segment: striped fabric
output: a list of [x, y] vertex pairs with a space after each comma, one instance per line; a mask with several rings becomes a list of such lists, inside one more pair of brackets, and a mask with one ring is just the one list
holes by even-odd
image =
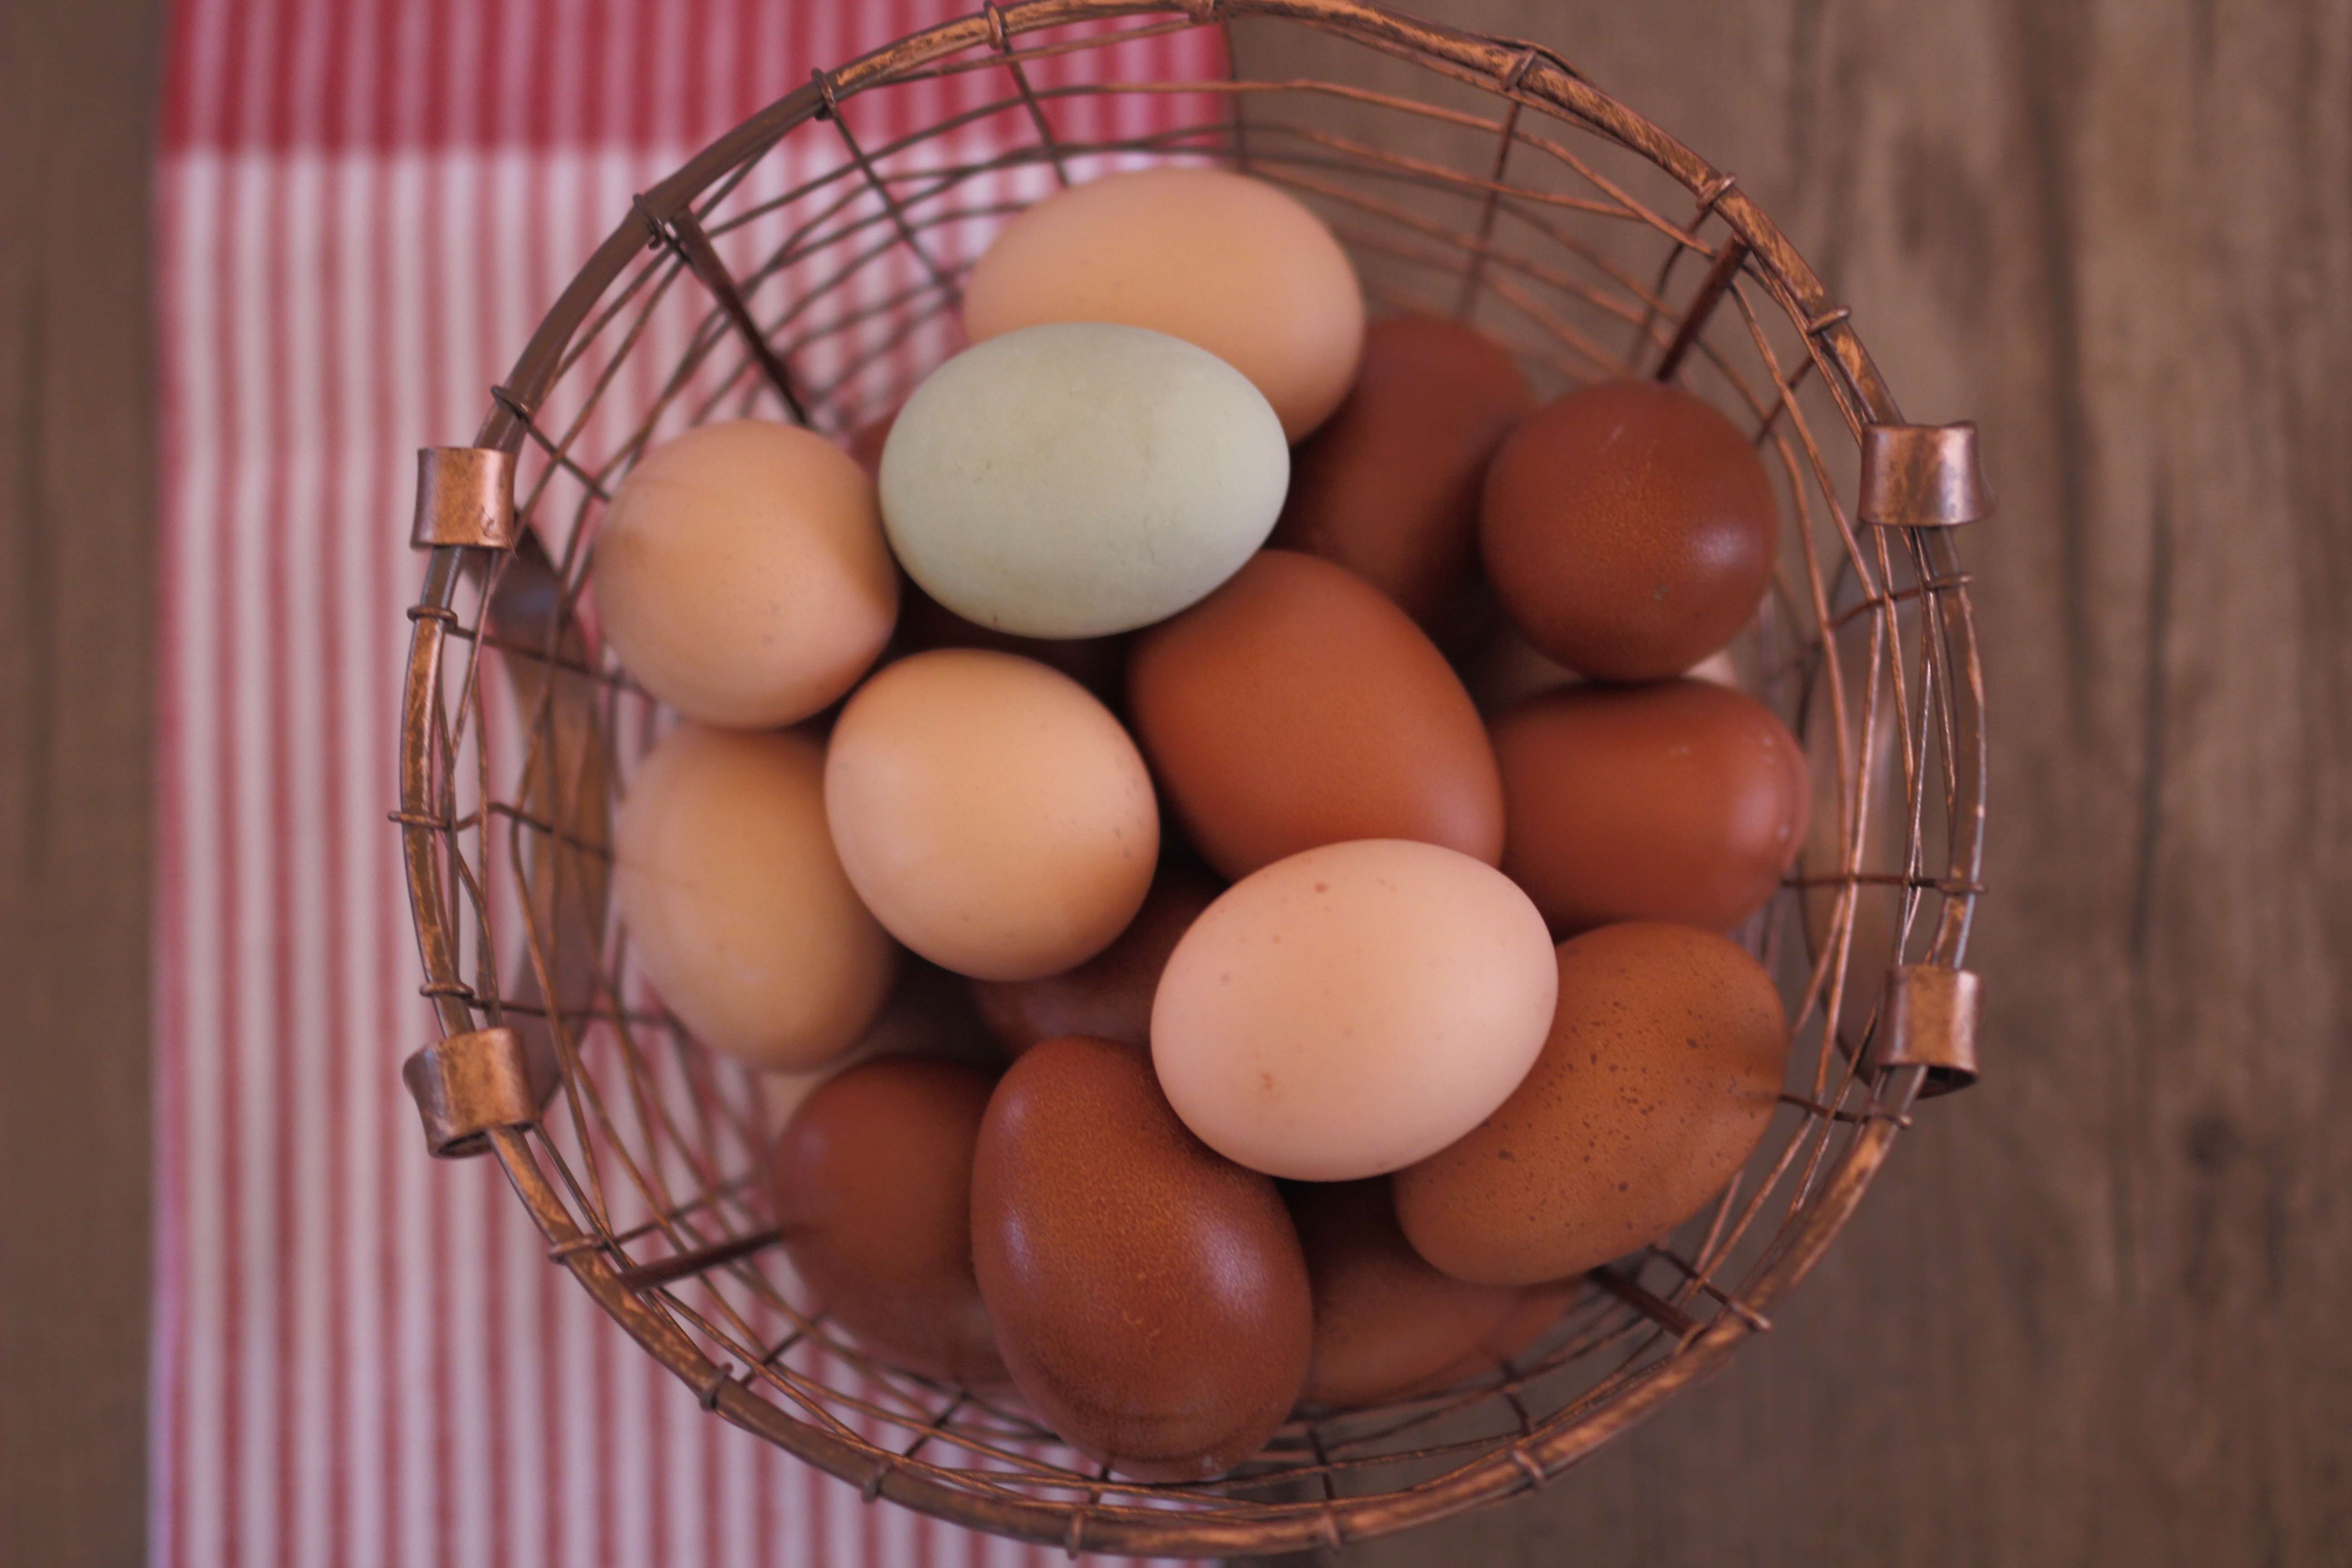
[[[551, 1565], [1016, 1564], [1060, 1558], [877, 1507], [714, 1419], [601, 1316], [544, 1254], [490, 1162], [433, 1165], [395, 1074], [402, 1056], [431, 1037], [391, 826], [398, 680], [419, 566], [404, 543], [416, 447], [468, 440], [497, 380], [543, 307], [640, 190], [733, 121], [826, 66], [963, 7], [915, 0], [181, 0], [172, 21], [158, 195], [163, 483], [156, 1057], [159, 1091], [151, 1537], [156, 1564]], [[913, 129], [989, 88], [970, 76], [885, 95], [873, 110], [875, 135]], [[1150, 43], [1152, 75], [1213, 75], [1222, 65], [1205, 28]]]

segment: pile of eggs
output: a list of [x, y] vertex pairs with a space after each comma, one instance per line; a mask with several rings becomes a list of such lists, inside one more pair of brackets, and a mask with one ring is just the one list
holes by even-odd
[[1772, 897], [1800, 843], [1811, 787], [1798, 744], [1751, 697], [1685, 673], [1718, 654], [1755, 614], [1776, 553], [1776, 500], [1751, 442], [1706, 402], [1655, 383], [1596, 384], [1541, 406], [1507, 353], [1466, 326], [1412, 314], [1368, 321], [1351, 262], [1318, 218], [1276, 187], [1225, 171], [1168, 168], [1109, 176], [1045, 199], [1009, 225], [971, 274], [962, 316], [970, 340], [887, 420], [838, 445], [803, 428], [749, 421], [697, 428], [647, 453], [614, 497], [594, 544], [595, 616], [633, 680], [684, 717], [637, 768], [615, 826], [615, 903], [646, 981], [701, 1045], [779, 1075], [769, 1197], [796, 1273], [831, 1323], [887, 1362], [988, 1396], [1015, 1394], [1076, 1449], [1139, 1480], [1201, 1480], [1248, 1461], [1293, 1412], [1362, 1407], [1486, 1376], [1543, 1334], [1590, 1270], [1658, 1240], [1717, 1194], [1761, 1139], [1783, 1083], [1789, 1032], [1775, 985], [1728, 933]]

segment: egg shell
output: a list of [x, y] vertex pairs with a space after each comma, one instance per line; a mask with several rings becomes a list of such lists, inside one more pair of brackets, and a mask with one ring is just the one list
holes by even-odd
[[1479, 542], [1486, 571], [1507, 615], [1542, 653], [1595, 679], [1649, 681], [1680, 674], [1729, 642], [1750, 619], [1769, 580], [1779, 525], [1771, 481], [1748, 437], [1711, 405], [1678, 387], [1620, 380], [1580, 390], [1543, 407], [1518, 425], [1487, 470], [1481, 507]]
[[1513, 426], [1536, 404], [1533, 393], [1507, 350], [1468, 326], [1423, 314], [1375, 319], [1369, 326], [1355, 383], [1336, 414], [1294, 452], [1292, 485], [1270, 542], [1328, 559], [1364, 577], [1434, 635], [1452, 630], [1476, 570], [1476, 515], [1486, 468]]
[[1502, 868], [1530, 894], [1559, 936], [1627, 919], [1661, 919], [1727, 931], [1766, 904], [1777, 891], [1803, 839], [1811, 787], [1802, 750], [1777, 717], [1753, 698], [1709, 681], [1683, 679], [1645, 687], [1577, 686], [1538, 696], [1496, 717], [1492, 731], [1507, 806]]
[[1393, 1178], [1398, 1218], [1412, 1246], [1435, 1268], [1464, 1280], [1490, 1285], [1525, 1285], [1580, 1273], [1659, 1240], [1716, 1195], [1755, 1151], [1774, 1112], [1786, 1071], [1790, 1038], [1780, 998], [1765, 971], [1743, 950], [1716, 933], [1660, 922], [1630, 922], [1586, 933], [1558, 948], [1559, 1009], [1539, 1058], [1520, 1087], [1468, 1136]]
[[1444, 846], [1492, 864], [1498, 859], [1504, 833], [1503, 794], [1491, 747], [1471, 699], [1441, 653], [1402, 610], [1357, 575], [1312, 555], [1267, 550], [1201, 605], [1135, 639], [1128, 667], [1129, 712], [1176, 815], [1204, 858], [1223, 875], [1237, 879], [1286, 856], [1324, 844], [1367, 838], [1412, 838]]
[[1547, 1330], [1581, 1289], [1580, 1281], [1530, 1288], [1496, 1288], [1461, 1282], [1433, 1268], [1412, 1249], [1397, 1222], [1387, 1179], [1350, 1183], [1291, 1184], [1285, 1190], [1307, 1265], [1315, 1314], [1314, 1345], [1304, 1398], [1307, 1403], [1336, 1408], [1359, 1408], [1433, 1393], [1494, 1371]]
[[1349, 390], [1361, 349], [1365, 324], [1361, 289], [1352, 265], [1327, 226], [1297, 199], [1267, 184], [1224, 170], [1167, 167], [1114, 174], [1058, 192], [1032, 205], [1003, 230], [976, 265], [965, 290], [962, 319], [974, 342], [1048, 321], [1117, 321], [1174, 335], [1231, 363], [1255, 384], [1278, 415], [1287, 441], [1297, 441], [1330, 416]]
[[1029, 981], [969, 983], [978, 1013], [1003, 1050], [1015, 1057], [1044, 1039], [1076, 1033], [1110, 1039], [1142, 1049], [1149, 1047], [1151, 1008], [1159, 980], [1179, 940], [1222, 889], [1222, 884], [1186, 859], [1165, 859], [1139, 910], [1118, 938], [1091, 960], [1063, 973]]
[[1154, 1003], [1151, 1058], [1176, 1113], [1210, 1146], [1249, 1168], [1304, 1181], [1341, 1181], [1383, 1173], [1426, 1157], [1464, 1134], [1508, 1096], [1540, 1050], [1552, 1014], [1556, 975], [1549, 935], [1528, 897], [1488, 865], [1440, 847], [1398, 839], [1330, 845], [1280, 860], [1229, 889], [1193, 923], [1169, 961]]
[[1038, 1044], [1008, 1069], [986, 1111], [973, 1163], [971, 1223], [976, 1272], [1005, 1363], [1021, 1393], [1065, 1441], [1135, 1479], [1170, 1481], [1213, 1479], [1255, 1456], [1292, 1407], [1306, 1375], [1312, 1325], [1307, 1271], [1292, 1224], [1272, 1181], [1223, 1161], [1188, 1132], [1166, 1104], [1144, 1054], [1118, 1043], [1069, 1036]]
[[831, 1078], [809, 1096], [776, 1141], [769, 1168], [770, 1199], [787, 1256], [810, 1296], [808, 1304], [890, 1363], [965, 1388], [1000, 1387], [1008, 1382], [974, 1276], [970, 1220], [972, 1157], [995, 1078], [971, 1066], [898, 1054], [862, 1062]]
[[1159, 620], [1199, 600], [1232, 574], [1271, 531], [1288, 483], [1288, 452], [1274, 412], [1245, 378], [1215, 356], [1178, 339], [1130, 326], [1083, 321], [1033, 328], [984, 342], [948, 361], [921, 384], [899, 412], [884, 447], [878, 484], [889, 543], [911, 577], [945, 607], [979, 626], [1023, 636], [1069, 639], [1118, 633]]
[[655, 447], [624, 478], [598, 530], [593, 549], [593, 582], [601, 629], [629, 674], [651, 693], [692, 719], [726, 727], [767, 728], [796, 722], [838, 700], [871, 665], [889, 637], [898, 605], [898, 577], [881, 531], [874, 483], [853, 459], [823, 437], [795, 426], [746, 420], [698, 426]]
[[989, 650], [943, 649], [913, 656], [883, 668], [854, 695], [835, 723], [824, 773], [826, 812], [846, 878], [885, 928], [922, 956], [965, 975], [1005, 981], [1056, 973], [1092, 957], [1120, 933], [1143, 900], [1154, 873], [1159, 846], [1157, 805], [1142, 757], [1111, 712], [1069, 678], [1030, 660]]
[[614, 821], [614, 903], [638, 963], [664, 1002], [703, 1044], [762, 1068], [811, 1068], [845, 1052], [874, 1021], [890, 990], [898, 950], [858, 898], [835, 851], [824, 808], [824, 749], [803, 732], [732, 732], [687, 723], [667, 735], [639, 765]]

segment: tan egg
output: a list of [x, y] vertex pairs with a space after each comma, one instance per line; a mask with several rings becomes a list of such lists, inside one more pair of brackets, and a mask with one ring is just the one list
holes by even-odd
[[1179, 1116], [1210, 1146], [1249, 1168], [1298, 1180], [1338, 1181], [1379, 1174], [1426, 1157], [1464, 1134], [1509, 1095], [1542, 1047], [1558, 984], [1550, 941], [1536, 906], [1496, 869], [1454, 849], [1399, 839], [1328, 845], [1280, 860], [1234, 886], [1193, 922], [1163, 972], [1151, 1016], [1152, 1058], [1161, 1084]]
[[822, 437], [797, 427], [748, 420], [697, 427], [655, 448], [625, 477], [596, 534], [593, 583], [602, 631], [630, 674], [657, 698], [702, 722], [744, 728], [772, 728], [806, 719], [844, 695], [873, 662], [889, 637], [898, 605], [898, 576], [883, 536], [874, 482], [856, 462]]
[[1558, 948], [1558, 1009], [1539, 1058], [1516, 1090], [1467, 1136], [1393, 1178], [1398, 1218], [1412, 1246], [1433, 1266], [1457, 1279], [1487, 1285], [1524, 1285], [1579, 1274], [1658, 1240], [1712, 1199], [1754, 1152], [1772, 1118], [1786, 1072], [1790, 1032], [1770, 976], [1745, 951], [1714, 932], [1658, 922], [1630, 922], [1589, 932]]
[[1337, 1408], [1356, 1408], [1435, 1392], [1493, 1372], [1547, 1330], [1582, 1289], [1580, 1280], [1522, 1289], [1467, 1284], [1437, 1271], [1412, 1249], [1398, 1225], [1387, 1179], [1349, 1183], [1290, 1184], [1284, 1193], [1298, 1230], [1314, 1298], [1315, 1342], [1303, 1400]]
[[824, 750], [803, 733], [736, 733], [688, 723], [665, 739], [640, 765], [614, 822], [614, 900], [638, 963], [664, 1002], [702, 1043], [757, 1066], [776, 1068], [813, 1068], [847, 1050], [873, 1023], [890, 989], [898, 951], [854, 891], [835, 851], [824, 812]]
[[1345, 397], [1355, 374], [1366, 328], [1361, 289], [1351, 263], [1327, 226], [1294, 197], [1263, 182], [1221, 169], [1164, 167], [1110, 175], [1056, 193], [1027, 209], [1000, 234], [973, 269], [963, 300], [964, 323], [973, 342], [1047, 322], [1101, 321], [1147, 328], [1193, 342], [1233, 365], [1258, 387], [1294, 443], [1324, 421]]
[[835, 842], [850, 882], [888, 931], [918, 953], [960, 973], [988, 980], [1029, 979], [1066, 970], [1100, 952], [1124, 929], [1144, 899], [1156, 866], [1160, 832], [1151, 781], [1134, 745], [1111, 712], [1071, 679], [1033, 661], [993, 651], [941, 648], [890, 664], [855, 693], [835, 725], [827, 753], [824, 793]]

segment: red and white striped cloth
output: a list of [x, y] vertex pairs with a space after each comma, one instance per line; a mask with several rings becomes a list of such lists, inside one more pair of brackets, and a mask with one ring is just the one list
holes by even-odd
[[[151, 1542], [157, 1565], [446, 1565], [1043, 1563], [1060, 1554], [980, 1538], [878, 1505], [707, 1415], [552, 1266], [490, 1163], [429, 1163], [396, 1065], [435, 1032], [425, 1006], [393, 829], [396, 699], [419, 563], [404, 544], [415, 447], [469, 439], [497, 381], [545, 305], [641, 189], [757, 105], [882, 41], [971, 6], [919, 0], [179, 0], [172, 20], [157, 196], [163, 487], [157, 977], [157, 1294], [152, 1360]], [[909, 131], [984, 89], [971, 76], [881, 96], [872, 133]], [[1202, 28], [1150, 43], [1155, 76], [1215, 74], [1215, 35]]]

